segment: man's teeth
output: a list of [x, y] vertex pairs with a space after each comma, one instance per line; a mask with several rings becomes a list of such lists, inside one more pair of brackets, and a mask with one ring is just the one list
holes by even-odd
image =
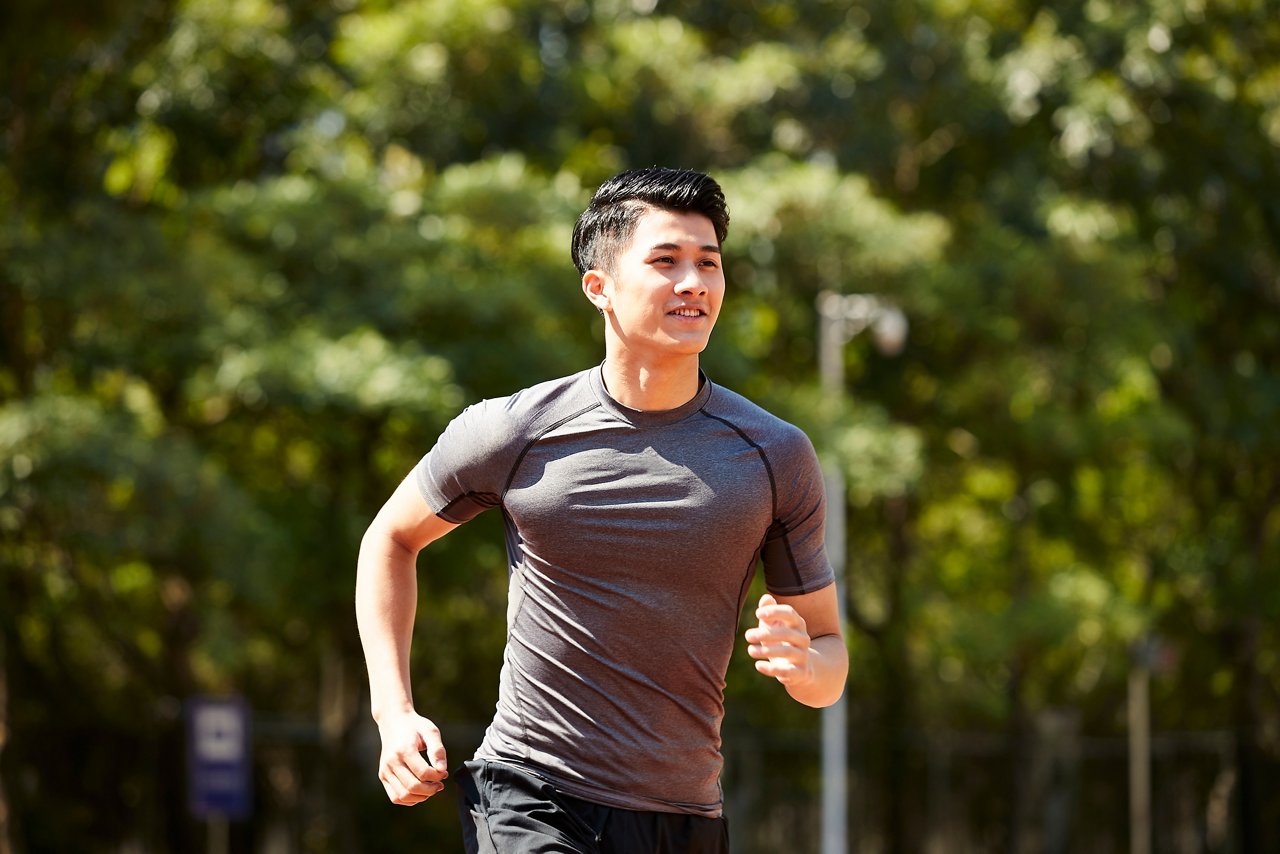
[[696, 309], [677, 309], [670, 313], [680, 316], [693, 317], [701, 316], [701, 311]]

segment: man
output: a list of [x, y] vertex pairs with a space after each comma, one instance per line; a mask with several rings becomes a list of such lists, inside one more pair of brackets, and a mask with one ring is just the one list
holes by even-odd
[[440, 792], [449, 773], [438, 727], [415, 711], [410, 689], [409, 649], [416, 604], [416, 555], [424, 547], [489, 507], [502, 509], [510, 568], [508, 635], [494, 719], [476, 756], [455, 772], [468, 850], [507, 852], [716, 852], [729, 850], [719, 785], [724, 680], [747, 590], [759, 562], [768, 588], [744, 637], [759, 672], [780, 682], [795, 700], [817, 708], [836, 702], [848, 670], [831, 567], [823, 550], [823, 486], [812, 445], [799, 430], [707, 379], [698, 368], [726, 291], [721, 254], [729, 217], [719, 184], [699, 172], [656, 168], [621, 173], [602, 185], [575, 227], [572, 250], [585, 296], [605, 319], [605, 363], [595, 368], [467, 408], [449, 427], [377, 514], [362, 542], [357, 573], [357, 614], [370, 676], [372, 711], [382, 738], [380, 778], [393, 803], [416, 804]]

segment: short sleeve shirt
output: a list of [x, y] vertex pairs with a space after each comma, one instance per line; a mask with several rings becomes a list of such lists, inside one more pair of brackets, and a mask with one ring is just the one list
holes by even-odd
[[508, 630], [497, 707], [477, 756], [530, 768], [571, 795], [620, 808], [720, 815], [720, 739], [726, 669], [738, 637], [738, 618], [757, 565], [763, 565], [766, 587], [775, 594], [796, 595], [816, 591], [835, 580], [824, 549], [824, 497], [821, 473], [812, 445], [802, 431], [703, 376], [697, 396], [680, 408], [658, 412], [630, 410], [609, 396], [600, 367], [471, 406], [455, 419], [415, 469], [416, 483], [430, 508], [447, 521], [462, 523], [492, 507], [503, 514], [510, 575]]

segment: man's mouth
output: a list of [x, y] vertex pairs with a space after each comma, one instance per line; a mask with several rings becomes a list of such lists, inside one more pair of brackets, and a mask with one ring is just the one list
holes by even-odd
[[701, 317], [707, 313], [703, 310], [698, 308], [688, 307], [680, 307], [668, 313], [669, 315], [683, 317]]

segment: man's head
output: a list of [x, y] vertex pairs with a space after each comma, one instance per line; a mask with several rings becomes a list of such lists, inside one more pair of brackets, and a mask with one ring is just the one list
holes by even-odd
[[572, 242], [572, 258], [581, 275], [592, 269], [612, 270], [619, 251], [631, 240], [640, 217], [646, 210], [657, 209], [705, 216], [712, 224], [718, 243], [723, 243], [727, 235], [729, 216], [723, 192], [715, 180], [700, 172], [659, 167], [624, 171], [599, 186], [588, 207], [576, 222]]
[[582, 288], [587, 299], [605, 318], [606, 355], [609, 360], [695, 365], [697, 355], [706, 347], [726, 291], [720, 247], [727, 231], [728, 214], [723, 193], [716, 182], [704, 174], [685, 170], [653, 168], [621, 173], [601, 186], [575, 228], [573, 247], [575, 263], [582, 272]]

